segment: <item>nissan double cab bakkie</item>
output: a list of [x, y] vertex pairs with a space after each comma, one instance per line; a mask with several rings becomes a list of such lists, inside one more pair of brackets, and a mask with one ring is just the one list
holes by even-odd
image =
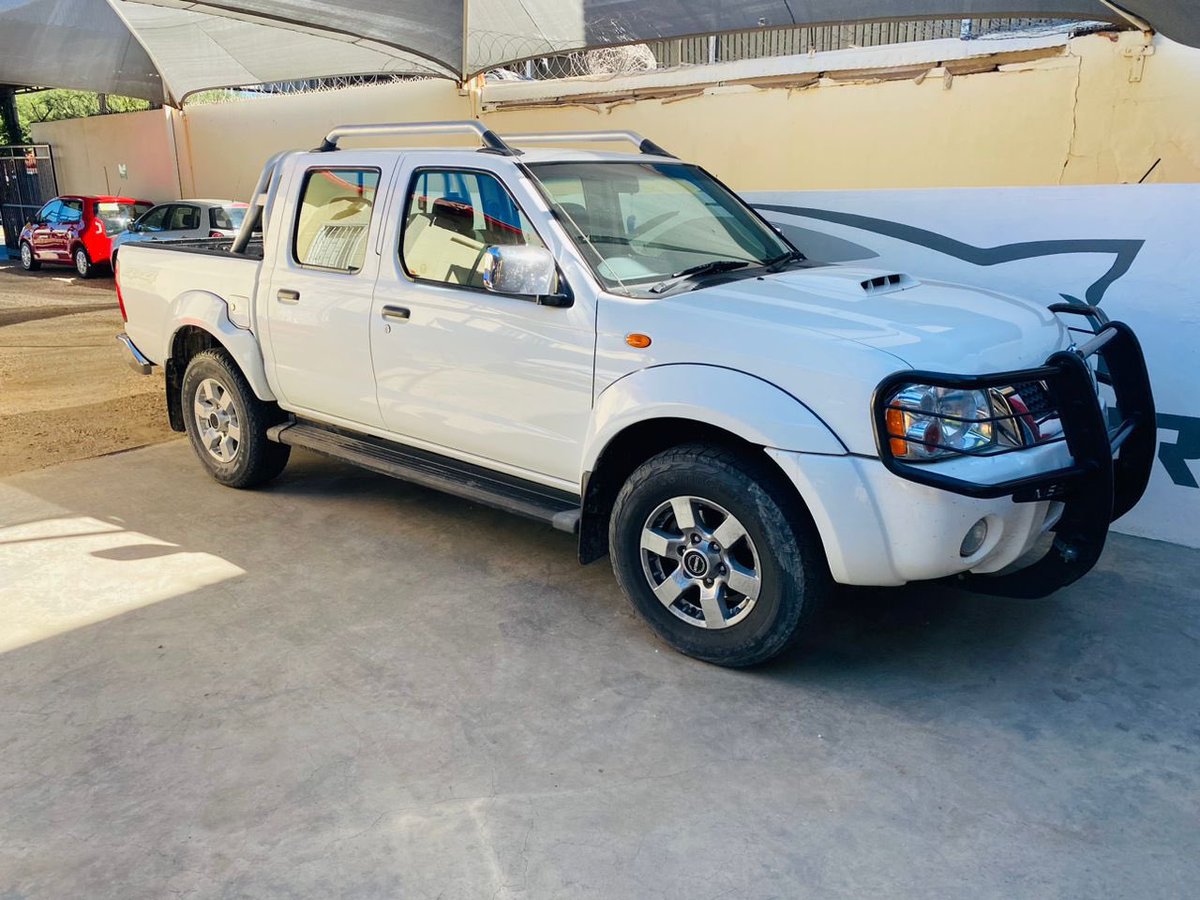
[[[976, 591], [1040, 597], [1083, 576], [1098, 559], [1111, 521], [1133, 507], [1145, 490], [1154, 451], [1154, 408], [1142, 352], [1131, 329], [1088, 306], [1038, 303], [900, 273], [813, 262], [714, 177], [628, 131], [498, 136], [477, 122], [344, 126], [312, 152], [281, 152], [266, 163], [237, 238], [127, 245], [120, 254], [117, 279], [131, 363], [138, 371], [165, 368], [168, 416], [217, 482], [239, 489], [259, 485], [282, 472], [292, 447], [301, 447], [576, 532], [582, 563], [609, 556], [624, 594], [656, 634], [683, 653], [728, 667], [759, 663], [787, 647], [835, 584], [882, 586], [956, 577]], [[472, 135], [479, 149], [338, 149], [347, 137]], [[561, 148], [607, 141], [633, 142], [630, 154]]]

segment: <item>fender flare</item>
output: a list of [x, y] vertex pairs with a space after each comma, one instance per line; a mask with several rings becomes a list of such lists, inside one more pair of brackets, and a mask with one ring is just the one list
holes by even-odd
[[770, 382], [738, 370], [710, 364], [664, 364], [635, 371], [610, 384], [597, 396], [582, 452], [581, 472], [592, 472], [605, 449], [614, 438], [630, 426], [649, 420], [668, 418], [693, 420], [720, 428], [751, 443], [770, 448], [828, 455], [845, 455], [849, 451], [826, 423], [799, 399]]
[[176, 336], [182, 327], [193, 326], [208, 332], [223, 346], [239, 367], [258, 398], [265, 401], [277, 401], [266, 374], [263, 355], [256, 335], [250, 330], [237, 326], [229, 319], [227, 301], [210, 292], [197, 290], [185, 292], [171, 301], [165, 319], [173, 324], [159, 358], [169, 360]]

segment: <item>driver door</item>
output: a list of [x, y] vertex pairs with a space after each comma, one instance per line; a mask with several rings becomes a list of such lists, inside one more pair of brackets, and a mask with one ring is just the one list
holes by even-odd
[[595, 332], [593, 307], [587, 298], [576, 296], [572, 307], [541, 306], [527, 298], [491, 293], [483, 287], [481, 262], [488, 245], [545, 244], [498, 175], [484, 170], [445, 167], [409, 167], [399, 175], [403, 192], [391, 209], [396, 236], [382, 258], [369, 331], [380, 409], [387, 429], [407, 440], [448, 455], [499, 465], [514, 474], [545, 481], [563, 481], [578, 489], [580, 449], [590, 413]]
[[58, 259], [54, 246], [53, 227], [57, 225], [59, 213], [63, 206], [62, 201], [57, 198], [46, 203], [38, 213], [30, 234], [30, 243], [34, 258], [45, 261], [54, 261]]

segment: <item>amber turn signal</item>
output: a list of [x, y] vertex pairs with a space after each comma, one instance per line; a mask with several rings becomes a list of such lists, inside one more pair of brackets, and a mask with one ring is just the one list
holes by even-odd
[[629, 346], [640, 349], [643, 349], [651, 345], [652, 341], [649, 335], [638, 333], [631, 333], [626, 335], [625, 341]]
[[908, 455], [908, 442], [904, 439], [906, 431], [904, 414], [902, 410], [894, 407], [888, 407], [885, 416], [891, 453], [895, 457], [904, 457]]

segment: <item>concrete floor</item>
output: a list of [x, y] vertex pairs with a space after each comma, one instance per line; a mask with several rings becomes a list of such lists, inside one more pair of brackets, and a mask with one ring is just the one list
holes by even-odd
[[728, 672], [686, 659], [658, 645], [621, 601], [606, 563], [578, 569], [568, 535], [305, 455], [268, 491], [237, 493], [208, 481], [183, 441], [6, 478], [0, 492], [0, 898], [331, 897], [378, 898], [1195, 897], [1200, 880], [1200, 553], [1118, 535], [1091, 576], [1046, 602], [1004, 601], [931, 588], [845, 592], [814, 644], [755, 672]]

